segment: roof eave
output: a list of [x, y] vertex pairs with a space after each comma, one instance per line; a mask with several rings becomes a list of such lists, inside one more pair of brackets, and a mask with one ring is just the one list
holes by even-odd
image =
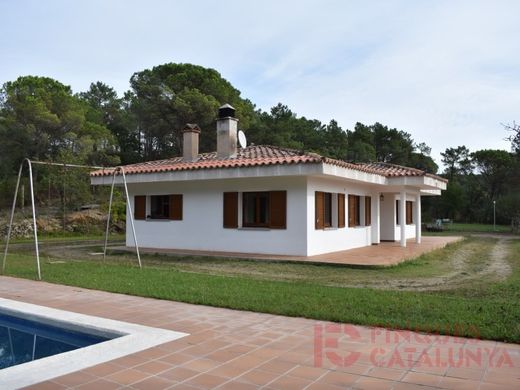
[[[212, 180], [265, 177], [288, 176], [301, 176], [318, 175], [323, 173], [322, 162], [306, 162], [304, 163], [278, 164], [251, 166], [203, 169], [154, 172], [126, 174], [127, 184], [181, 181]], [[110, 185], [112, 182], [112, 176], [92, 176], [91, 181], [92, 185]], [[115, 184], [119, 185], [123, 184], [121, 175], [115, 176]]]
[[345, 167], [329, 161], [323, 162], [323, 174], [325, 175], [339, 177], [345, 179], [367, 183], [371, 184], [384, 185], [388, 184], [388, 180], [386, 176], [356, 169], [349, 167], [345, 163]]
[[446, 190], [447, 186], [447, 182], [444, 180], [440, 180], [440, 178], [424, 175], [422, 176], [406, 176], [388, 177], [388, 184], [396, 186], [405, 186], [414, 187], [418, 188], [422, 190]]

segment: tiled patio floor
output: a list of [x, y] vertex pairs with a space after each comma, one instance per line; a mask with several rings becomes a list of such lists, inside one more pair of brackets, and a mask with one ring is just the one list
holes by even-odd
[[[178, 255], [215, 256], [219, 257], [240, 258], [267, 260], [294, 261], [299, 261], [319, 263], [329, 263], [351, 265], [361, 265], [384, 266], [394, 265], [409, 259], [417, 257], [422, 254], [431, 250], [441, 248], [452, 242], [462, 239], [462, 237], [452, 236], [427, 236], [422, 238], [422, 244], [416, 244], [414, 240], [407, 240], [407, 248], [402, 248], [399, 242], [383, 242], [377, 245], [335, 252], [319, 255], [306, 257], [302, 256], [285, 256], [273, 255], [251, 254], [231, 252], [203, 251], [168, 249], [144, 248], [139, 248], [141, 253], [154, 253]], [[132, 251], [135, 249], [124, 247], [113, 247], [110, 249]]]
[[430, 389], [434, 388], [465, 389], [509, 389], [520, 388], [520, 345], [463, 339], [441, 336], [436, 337], [412, 332], [393, 332], [378, 328], [332, 324], [305, 319], [239, 311], [128, 296], [0, 276], [0, 296], [6, 298], [87, 314], [191, 333], [190, 336], [112, 361], [32, 386], [36, 389], [167, 389], [204, 389], [209, 388], [232, 389], [338, 389], [345, 388], [368, 389]]
[[427, 236], [422, 238], [421, 244], [415, 243], [415, 240], [408, 240], [405, 248], [401, 247], [399, 242], [382, 242], [376, 245], [314, 256], [308, 258], [310, 261], [332, 263], [358, 265], [381, 265], [385, 266], [397, 264], [406, 260], [417, 257], [424, 253], [446, 246], [448, 244], [462, 239], [462, 237], [454, 236]]

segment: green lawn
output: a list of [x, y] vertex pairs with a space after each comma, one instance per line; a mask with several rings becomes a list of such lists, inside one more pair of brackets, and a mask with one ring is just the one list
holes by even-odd
[[[487, 260], [497, 240], [479, 238], [453, 244], [445, 248], [422, 256], [416, 260], [386, 269], [363, 269], [341, 266], [283, 263], [277, 262], [206, 258], [171, 258], [163, 256], [143, 256], [145, 268], [138, 269], [131, 255], [114, 256], [106, 263], [87, 259], [86, 255], [78, 255], [75, 260], [43, 256], [42, 272], [44, 281], [134, 295], [244, 310], [368, 325], [383, 325], [391, 327], [447, 333], [520, 343], [520, 240], [507, 240], [507, 262], [512, 270], [504, 281], [491, 277], [478, 277], [488, 264]], [[476, 277], [458, 285], [454, 280], [453, 287], [439, 291], [400, 291], [398, 285], [392, 285], [393, 280], [418, 281], [452, 272], [454, 266], [450, 259], [463, 253], [467, 263], [459, 279], [466, 273], [476, 272]], [[9, 256], [7, 275], [35, 279], [34, 255], [20, 251]], [[363, 287], [374, 278], [378, 279], [383, 288]]]
[[462, 232], [490, 232], [488, 233], [497, 232], [510, 232], [512, 228], [508, 225], [498, 225], [494, 226], [491, 224], [481, 224], [459, 223], [446, 224], [446, 228], [451, 231]]
[[474, 233], [499, 233], [497, 234], [511, 233], [511, 226], [507, 225], [498, 225], [494, 226], [491, 224], [483, 224], [461, 223], [447, 223], [443, 225], [444, 231], [440, 232], [431, 232], [423, 231], [423, 235], [431, 235], [435, 236], [442, 235], [452, 235], [457, 234], [468, 235]]

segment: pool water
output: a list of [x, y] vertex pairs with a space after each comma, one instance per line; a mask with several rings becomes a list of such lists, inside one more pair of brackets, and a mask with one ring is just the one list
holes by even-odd
[[99, 343], [112, 339], [113, 337], [105, 337], [66, 329], [55, 326], [0, 313], [0, 369], [20, 364]]

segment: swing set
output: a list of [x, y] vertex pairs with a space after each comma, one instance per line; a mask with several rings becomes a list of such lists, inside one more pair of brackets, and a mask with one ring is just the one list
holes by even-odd
[[[103, 167], [73, 164], [38, 161], [25, 158], [20, 165], [9, 222], [2, 264], [2, 274], [5, 274], [6, 259], [7, 259], [15, 211], [24, 165], [27, 164], [29, 175], [30, 195], [31, 199], [32, 219], [33, 230], [37, 271], [37, 276], [38, 280], [42, 280], [41, 273], [40, 256], [38, 236], [38, 230], [36, 218], [36, 208], [34, 192], [33, 169], [33, 165], [59, 166], [63, 168], [75, 168], [100, 169], [105, 170], [107, 168]], [[120, 173], [122, 177], [125, 193], [127, 213], [130, 220], [139, 268], [142, 268], [142, 264], [136, 234], [133, 215], [130, 209], [130, 201], [124, 168], [120, 166], [112, 168], [107, 169], [113, 170], [112, 175], [112, 180], [104, 241], [103, 254], [103, 260], [106, 259], [112, 207], [115, 182], [115, 178]]]

